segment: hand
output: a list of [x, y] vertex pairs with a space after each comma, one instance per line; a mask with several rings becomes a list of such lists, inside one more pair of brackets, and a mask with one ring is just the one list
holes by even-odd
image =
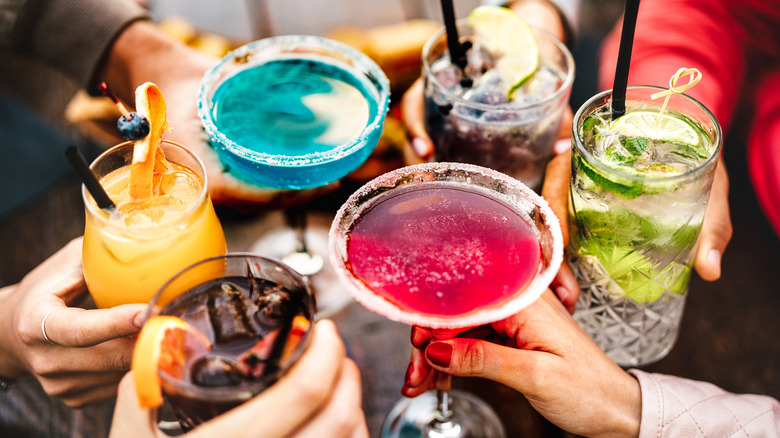
[[535, 409], [552, 423], [574, 434], [588, 436], [638, 436], [641, 412], [641, 396], [639, 383], [604, 354], [579, 327], [551, 291], [547, 290], [538, 300], [512, 317], [479, 329], [479, 338], [470, 337], [474, 332], [466, 332], [453, 339], [442, 341], [432, 340], [429, 331], [414, 329], [412, 336], [414, 348], [403, 393], [415, 397], [430, 388], [432, 370], [458, 376], [474, 376], [490, 379], [513, 388], [524, 394]]
[[170, 38], [151, 23], [140, 21], [132, 24], [120, 35], [111, 49], [100, 75], [120, 98], [127, 102], [135, 102], [134, 90], [144, 82], [153, 82], [160, 88], [166, 101], [169, 130], [163, 137], [180, 143], [191, 149], [204, 163], [208, 177], [209, 191], [213, 202], [243, 211], [251, 211], [272, 208], [282, 208], [301, 203], [336, 189], [337, 182], [323, 187], [304, 190], [284, 190], [258, 187], [241, 181], [224, 171], [217, 155], [210, 146], [197, 113], [197, 98], [202, 76], [219, 61]]
[[[332, 322], [327, 319], [316, 323], [311, 343], [299, 360], [284, 377], [268, 389], [251, 400], [189, 432], [187, 436], [192, 438], [222, 436], [235, 438], [250, 437], [347, 437], [352, 438], [369, 437], [361, 405], [361, 388], [359, 371], [354, 363], [345, 356], [345, 348]], [[156, 427], [156, 415], [154, 411], [143, 409], [138, 406], [132, 372], [121, 381], [110, 437], [115, 438], [130, 437], [134, 438], [167, 437]]]
[[[142, 325], [147, 306], [142, 304], [124, 305], [109, 309], [87, 310], [68, 306], [81, 298], [86, 291], [81, 264], [82, 238], [77, 238], [24, 277], [20, 283], [0, 289], [0, 311], [4, 313], [0, 318], [4, 335], [0, 340], [0, 375], [11, 378], [30, 373], [34, 375], [48, 395], [61, 398], [67, 406], [76, 407], [115, 397], [118, 382], [129, 368], [135, 340], [128, 337], [137, 333]], [[46, 314], [45, 332], [50, 341], [46, 341], [42, 329], [42, 322]]]

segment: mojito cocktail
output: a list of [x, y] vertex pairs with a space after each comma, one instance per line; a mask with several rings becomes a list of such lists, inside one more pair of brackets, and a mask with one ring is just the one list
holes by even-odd
[[426, 130], [435, 146], [434, 158], [438, 161], [466, 162], [494, 169], [518, 179], [538, 192], [541, 187], [546, 166], [552, 155], [552, 147], [558, 136], [562, 114], [567, 105], [574, 76], [574, 65], [572, 57], [565, 45], [546, 32], [532, 29], [506, 8], [480, 7], [458, 23], [459, 36], [467, 49], [467, 65], [463, 70], [451, 61], [444, 29], [432, 36], [423, 49], [424, 113]]
[[617, 363], [624, 366], [639, 366], [659, 360], [669, 352], [675, 342], [682, 315], [698, 237], [704, 216], [722, 142], [720, 126], [712, 114], [696, 100], [682, 94], [672, 96], [664, 112], [660, 113], [661, 103], [649, 97], [663, 88], [639, 86], [627, 88], [625, 115], [613, 118], [609, 91], [597, 95], [584, 104], [575, 116], [573, 128], [572, 173], [570, 191], [569, 218], [572, 233], [567, 257], [580, 283], [581, 293], [574, 317], [599, 346]]

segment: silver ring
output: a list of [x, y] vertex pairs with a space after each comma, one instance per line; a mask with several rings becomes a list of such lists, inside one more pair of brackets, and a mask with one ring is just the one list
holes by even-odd
[[45, 315], [42, 321], [41, 326], [43, 338], [48, 342], [55, 345], [59, 345], [59, 344], [50, 339], [46, 334], [45, 325], [47, 319], [52, 313], [54, 311], [60, 308], [62, 308], [62, 306], [55, 306], [50, 309]]

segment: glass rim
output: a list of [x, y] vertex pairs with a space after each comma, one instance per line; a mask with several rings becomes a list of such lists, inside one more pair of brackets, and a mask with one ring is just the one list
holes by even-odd
[[[165, 289], [184, 274], [199, 266], [219, 260], [238, 259], [252, 259], [270, 263], [282, 269], [304, 287], [307, 293], [311, 298], [307, 307], [311, 314], [312, 328], [305, 333], [289, 360], [288, 366], [281, 368], [279, 372], [267, 375], [255, 380], [232, 386], [210, 387], [199, 386], [173, 377], [159, 368], [157, 374], [162, 380], [179, 390], [183, 394], [222, 402], [249, 399], [264, 389], [271, 386], [280, 375], [285, 373], [293, 366], [308, 347], [314, 323], [315, 311], [314, 295], [308, 282], [296, 271], [279, 260], [247, 252], [233, 252], [207, 258], [194, 263], [182, 269], [163, 284], [150, 301], [144, 320], [144, 324], [152, 315], [155, 303]], [[175, 300], [175, 298], [165, 305], [167, 306]]]
[[[495, 170], [472, 164], [444, 162], [430, 162], [403, 167], [378, 176], [354, 192], [336, 213], [329, 232], [329, 258], [338, 276], [349, 288], [352, 296], [366, 308], [389, 319], [408, 324], [434, 329], [453, 329], [471, 327], [487, 324], [509, 317], [532, 303], [542, 295], [552, 282], [563, 261], [563, 240], [559, 220], [545, 199], [518, 180]], [[540, 264], [537, 273], [519, 293], [499, 304], [479, 309], [465, 315], [451, 316], [439, 316], [420, 313], [404, 309], [376, 293], [347, 269], [341, 249], [346, 245], [341, 242], [344, 233], [339, 230], [345, 221], [350, 226], [369, 207], [373, 205], [373, 200], [401, 185], [408, 176], [418, 172], [439, 172], [443, 170], [460, 170], [472, 175], [481, 175], [520, 192], [524, 198], [529, 199], [539, 213], [552, 238], [550, 260], [547, 266]], [[516, 195], [502, 194], [491, 188], [477, 185], [481, 192], [493, 194], [495, 198], [506, 202]], [[468, 185], [470, 183], [442, 180], [434, 182]]]
[[[162, 139], [161, 144], [172, 146], [180, 149], [197, 162], [202, 173], [202, 179], [203, 183], [199, 194], [197, 200], [189, 205], [182, 216], [182, 220], [200, 208], [208, 198], [208, 175], [204, 164], [200, 157], [187, 147], [177, 142], [170, 140]], [[113, 223], [110, 219], [101, 214], [102, 210], [90, 201], [92, 197], [82, 182], [81, 189], [83, 202], [87, 211], [91, 217], [96, 218], [104, 224], [109, 225]], [[136, 141], [125, 141], [111, 147], [103, 152], [89, 164], [91, 171], [100, 160], [104, 159], [110, 155], [116, 153], [121, 149], [134, 145]], [[125, 228], [123, 225], [118, 228]], [[194, 169], [189, 169], [195, 171]]]
[[[210, 139], [216, 139], [221, 146], [232, 154], [277, 167], [299, 167], [333, 161], [361, 149], [367, 144], [365, 140], [375, 132], [382, 129], [384, 119], [389, 108], [390, 98], [390, 84], [384, 72], [370, 57], [348, 45], [328, 38], [310, 35], [282, 35], [262, 39], [251, 42], [232, 50], [204, 74], [198, 92], [198, 113], [202, 124]], [[378, 93], [376, 114], [355, 138], [349, 141], [327, 150], [294, 156], [281, 154], [271, 154], [252, 150], [237, 143], [218, 130], [212, 118], [209, 88], [214, 85], [218, 88], [225, 80], [216, 78], [221, 68], [237, 58], [248, 55], [254, 51], [275, 46], [295, 43], [310, 44], [336, 51], [368, 70], [371, 75], [366, 82], [373, 85]]]
[[[442, 25], [425, 43], [422, 50], [423, 77], [427, 80], [431, 81], [437, 88], [439, 92], [458, 105], [474, 109], [486, 111], [517, 111], [546, 105], [559, 99], [572, 88], [575, 72], [575, 67], [573, 56], [567, 46], [546, 30], [531, 26], [532, 29], [537, 37], [541, 36], [553, 44], [563, 55], [569, 68], [565, 75], [564, 80], [555, 92], [537, 101], [520, 104], [510, 102], [498, 104], [488, 104], [471, 101], [455, 94], [437, 80], [431, 69], [431, 64], [428, 59], [428, 55], [434, 44], [446, 34], [446, 28]], [[467, 18], [457, 20], [458, 28], [467, 26]]]
[[[712, 121], [715, 135], [715, 148], [707, 159], [699, 162], [697, 166], [683, 173], [671, 176], [649, 177], [627, 173], [604, 164], [586, 149], [579, 134], [580, 119], [585, 115], [585, 110], [590, 108], [596, 102], [608, 96], [611, 100], [612, 88], [600, 92], [593, 96], [580, 106], [574, 115], [572, 126], [572, 148], [576, 147], [577, 153], [585, 157], [589, 164], [596, 166], [599, 170], [609, 174], [617, 175], [627, 180], [651, 184], [666, 184], [690, 179], [709, 168], [718, 160], [722, 149], [723, 141], [722, 129], [716, 117], [708, 108], [696, 99], [684, 93], [680, 93], [675, 95], [687, 100], [697, 106]], [[662, 91], [669, 88], [652, 85], [629, 85], [626, 90], [639, 89], [646, 89]]]

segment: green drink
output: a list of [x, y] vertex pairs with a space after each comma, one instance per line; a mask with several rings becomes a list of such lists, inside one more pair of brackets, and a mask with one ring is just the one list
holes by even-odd
[[575, 116], [573, 144], [569, 215], [572, 234], [567, 256], [582, 288], [574, 317], [601, 348], [620, 365], [633, 366], [651, 363], [664, 357], [674, 344], [682, 315], [698, 237], [706, 208], [722, 141], [720, 126], [712, 114], [697, 101], [684, 95], [674, 95], [662, 114], [661, 103], [652, 101], [649, 96], [664, 89], [644, 86], [628, 88], [626, 100], [626, 115], [612, 119], [611, 92], [604, 92], [587, 101]]

